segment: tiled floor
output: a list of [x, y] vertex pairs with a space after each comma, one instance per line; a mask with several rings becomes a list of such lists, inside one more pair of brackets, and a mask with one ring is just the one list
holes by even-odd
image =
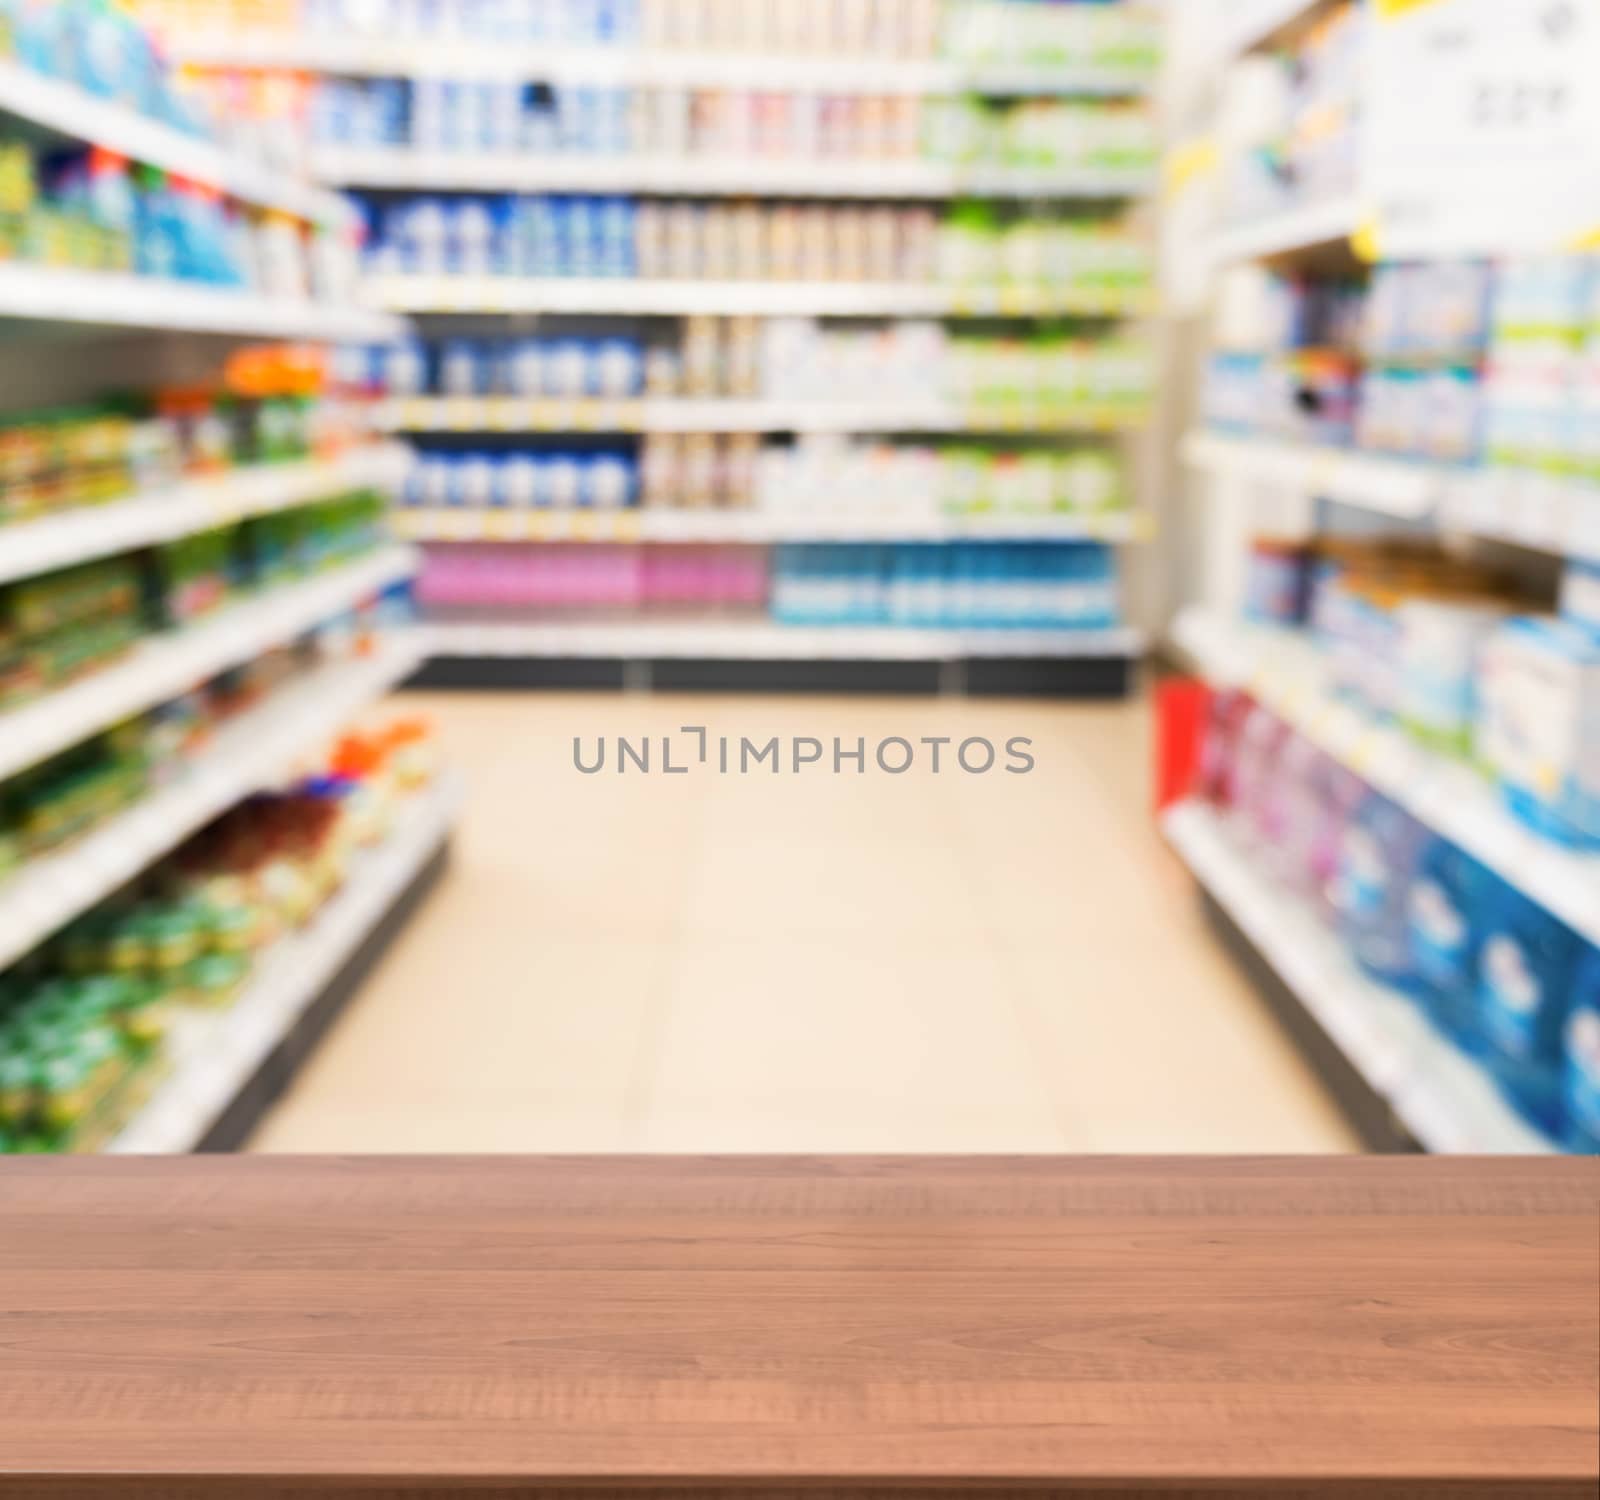
[[[508, 695], [428, 697], [471, 793], [451, 872], [257, 1138], [257, 1149], [281, 1151], [493, 1150], [1340, 1151], [1356, 1145], [1304, 1066], [1201, 922], [1190, 881], [1158, 840], [1146, 811], [1148, 714], [1143, 705], [1092, 707], [956, 701]], [[1038, 768], [1026, 776], [945, 771], [728, 775], [579, 775], [572, 766], [572, 737], [664, 735], [695, 723], [729, 736], [834, 738], [1031, 736]]]

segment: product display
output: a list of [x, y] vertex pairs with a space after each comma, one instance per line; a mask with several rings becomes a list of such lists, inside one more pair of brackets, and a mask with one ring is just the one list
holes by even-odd
[[384, 497], [368, 493], [320, 502], [188, 537], [140, 555], [113, 558], [0, 586], [0, 707], [16, 707], [112, 662], [137, 641], [167, 627], [180, 626], [254, 590], [308, 574], [375, 549], [383, 533]]
[[767, 554], [764, 549], [738, 546], [637, 547], [618, 545], [466, 545], [428, 547], [416, 590], [419, 603], [446, 616], [489, 610], [497, 616], [584, 614], [604, 616], [662, 609], [729, 609], [746, 614], [762, 609], [768, 594]]
[[794, 546], [777, 548], [771, 588], [771, 612], [781, 623], [806, 625], [893, 625], [950, 629], [1108, 629], [1117, 623], [1120, 612], [1113, 557], [1106, 548], [1090, 545], [1007, 545], [963, 543], [949, 546], [906, 544], [889, 547]]
[[1114, 626], [1120, 615], [1113, 557], [1103, 546], [1031, 544], [780, 546], [769, 554], [750, 547], [642, 547], [618, 545], [452, 545], [430, 547], [417, 593], [422, 603], [449, 611], [508, 608], [530, 615], [577, 611], [606, 616], [686, 605], [753, 610], [770, 601], [771, 618], [785, 625], [840, 626], [880, 625], [952, 629], [1102, 630]]
[[1232, 345], [1213, 356], [1205, 392], [1207, 419], [1219, 431], [1340, 446], [1403, 457], [1595, 478], [1600, 389], [1592, 378], [1600, 343], [1600, 260], [1573, 255], [1541, 259], [1379, 265], [1368, 283], [1293, 281], [1268, 273], [1242, 272], [1224, 337]]
[[1324, 202], [1355, 189], [1359, 159], [1362, 69], [1368, 8], [1354, 0], [1322, 7], [1316, 19], [1287, 49], [1250, 58], [1237, 65], [1236, 86], [1228, 98], [1225, 129], [1230, 147], [1224, 162], [1224, 215], [1232, 223], [1259, 220], [1297, 204]]
[[903, 321], [879, 328], [832, 327], [810, 319], [717, 319], [689, 317], [676, 344], [616, 336], [485, 340], [455, 337], [429, 347], [415, 341], [374, 352], [374, 385], [390, 396], [624, 401], [644, 393], [654, 399], [756, 399], [796, 404], [855, 402], [866, 418], [876, 406], [944, 405], [976, 422], [1104, 425], [1133, 424], [1146, 412], [1154, 394], [1154, 359], [1148, 346], [1128, 338], [1077, 336], [1045, 326], [1022, 338], [951, 334], [940, 324]]
[[850, 0], [820, 6], [807, 0], [753, 0], [733, 6], [690, 0], [463, 0], [447, 5], [418, 4], [415, 0], [300, 0], [138, 0], [137, 9], [174, 35], [208, 26], [225, 34], [544, 44], [553, 47], [645, 48], [652, 53], [698, 52], [781, 53], [906, 61], [942, 57], [973, 64], [1130, 68], [1153, 74], [1159, 57], [1159, 29], [1147, 11], [1107, 3], [1033, 4], [1023, 0]]
[[[144, 32], [120, 8], [97, 0], [69, 0], [58, 4], [19, 3], [7, 6], [0, 32], [0, 63], [9, 56], [20, 70], [81, 90], [89, 108], [102, 99], [134, 111], [133, 148], [87, 134], [78, 145], [40, 144], [30, 131], [9, 124], [0, 131], [0, 258], [55, 269], [119, 272], [248, 291], [270, 298], [353, 302], [358, 265], [355, 239], [339, 215], [323, 215], [324, 202], [308, 192], [296, 197], [297, 183], [233, 197], [228, 185], [249, 178], [256, 164], [192, 173], [169, 165], [187, 151], [187, 137], [213, 139], [209, 112], [198, 109]], [[140, 160], [137, 119], [141, 116], [176, 132]], [[75, 110], [56, 105], [46, 123], [70, 134]]]
[[9, 0], [0, 14], [0, 54], [43, 76], [70, 82], [94, 97], [118, 102], [153, 120], [198, 137], [208, 131], [210, 122], [198, 114], [146, 31], [122, 7], [99, 0], [56, 0], [47, 4], [29, 0]]
[[585, 195], [403, 199], [369, 205], [367, 263], [375, 274], [700, 280], [902, 282], [1134, 295], [1148, 292], [1154, 274], [1148, 250], [1115, 219], [1074, 218], [1044, 211], [1005, 218], [984, 206], [962, 205], [943, 217], [931, 208], [726, 200], [639, 199]]
[[[231, 1006], [271, 954], [274, 943], [310, 922], [343, 883], [356, 852], [382, 839], [402, 802], [430, 779], [435, 755], [425, 723], [399, 719], [377, 730], [343, 739], [321, 770], [289, 791], [254, 798], [212, 825], [112, 902], [82, 917], [0, 980], [0, 1128], [9, 1149], [20, 1151], [87, 1151], [103, 1147], [137, 1113], [170, 1062], [168, 1039], [187, 1011]], [[143, 763], [110, 737], [99, 760], [35, 785], [32, 820], [57, 832], [91, 806], [134, 794], [127, 783], [145, 773]]]
[[1514, 1108], [1552, 1141], [1592, 1150], [1597, 1081], [1592, 1003], [1578, 983], [1579, 974], [1593, 976], [1599, 956], [1555, 917], [1315, 749], [1243, 695], [1221, 695], [1212, 706], [1205, 789], [1252, 851], [1280, 880], [1315, 904], [1337, 931], [1354, 961], [1376, 979], [1415, 1000], [1441, 1034], [1481, 1064]]
[[183, 479], [216, 476], [242, 466], [268, 465], [339, 454], [371, 435], [370, 396], [341, 388], [329, 375], [320, 356], [305, 348], [252, 349], [233, 358], [220, 383], [116, 397], [93, 405], [11, 414], [0, 420], [0, 522], [33, 520], [79, 507], [112, 502], [174, 486]]

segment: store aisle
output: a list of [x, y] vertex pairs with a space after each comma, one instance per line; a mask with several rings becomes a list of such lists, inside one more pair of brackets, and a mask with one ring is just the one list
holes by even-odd
[[[471, 792], [452, 871], [255, 1140], [266, 1151], [520, 1150], [1342, 1151], [1357, 1143], [1201, 921], [1190, 883], [1146, 818], [1148, 712], [1144, 706], [1027, 705], [968, 701], [507, 695], [408, 697], [435, 715]], [[771, 736], [862, 737], [1032, 737], [1034, 774], [848, 774], [578, 775], [572, 738], [664, 736], [688, 724], [763, 743]]]

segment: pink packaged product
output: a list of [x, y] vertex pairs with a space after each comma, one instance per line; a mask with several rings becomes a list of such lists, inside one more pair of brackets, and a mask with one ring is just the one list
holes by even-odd
[[1271, 712], [1254, 704], [1241, 722], [1234, 743], [1232, 822], [1247, 837], [1270, 840], [1275, 836], [1274, 811], [1281, 811], [1281, 798], [1275, 798], [1274, 772], [1278, 758], [1289, 732], [1287, 726]]
[[759, 547], [598, 544], [504, 544], [440, 544], [425, 549], [423, 569], [416, 585], [416, 600], [426, 609], [443, 612], [519, 613], [524, 615], [589, 613], [615, 615], [655, 609], [760, 608], [767, 598], [766, 553]]

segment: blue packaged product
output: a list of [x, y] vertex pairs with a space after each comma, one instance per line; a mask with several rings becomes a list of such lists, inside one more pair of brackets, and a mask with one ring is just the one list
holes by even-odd
[[398, 230], [396, 237], [403, 247], [403, 258], [408, 271], [419, 274], [440, 275], [452, 270], [451, 261], [455, 212], [442, 198], [426, 197], [412, 200], [409, 204], [399, 206], [391, 217], [391, 225]]
[[1583, 947], [1574, 933], [1547, 911], [1502, 881], [1495, 880], [1480, 909], [1481, 945], [1478, 967], [1478, 1006], [1486, 1063], [1504, 1095], [1536, 1127], [1558, 1136], [1562, 1123], [1561, 1076], [1561, 1040]]
[[600, 216], [597, 199], [582, 194], [564, 199], [565, 221], [561, 238], [564, 273], [578, 277], [591, 277], [598, 274], [601, 237]]
[[546, 346], [541, 339], [523, 338], [513, 342], [507, 349], [503, 369], [503, 385], [507, 394], [524, 399], [537, 398], [545, 393]]
[[408, 142], [409, 90], [406, 82], [395, 79], [378, 79], [370, 82], [368, 97], [371, 124], [370, 129], [374, 144], [385, 146], [399, 146]]
[[354, 143], [356, 139], [356, 120], [359, 103], [359, 87], [353, 80], [330, 78], [320, 81], [312, 95], [309, 122], [310, 134], [314, 144], [340, 146]]
[[564, 338], [550, 341], [546, 347], [544, 377], [546, 394], [557, 398], [574, 399], [593, 394], [593, 340], [577, 338]]
[[513, 452], [502, 456], [497, 469], [494, 505], [509, 509], [527, 509], [535, 507], [540, 501], [541, 478], [539, 462], [534, 454], [523, 452]]
[[575, 454], [553, 453], [546, 456], [544, 466], [544, 500], [550, 507], [560, 510], [576, 509], [584, 499], [584, 476], [581, 462]]
[[1434, 837], [1402, 809], [1379, 793], [1371, 793], [1347, 822], [1341, 843], [1333, 894], [1337, 926], [1358, 965], [1381, 981], [1403, 987], [1409, 986], [1413, 978], [1408, 911], [1408, 895]]
[[636, 275], [636, 237], [637, 207], [634, 200], [614, 196], [599, 200], [599, 246], [595, 273], [602, 276], [627, 278]]
[[526, 273], [537, 276], [554, 276], [568, 274], [566, 244], [566, 214], [562, 201], [548, 194], [523, 200], [525, 217], [525, 238], [522, 249]]
[[454, 455], [450, 470], [449, 505], [472, 509], [487, 508], [493, 503], [497, 463], [490, 454], [469, 452]]
[[426, 344], [419, 339], [399, 339], [392, 344], [380, 344], [373, 351], [373, 376], [380, 389], [395, 397], [419, 397], [429, 391], [429, 363]]
[[638, 340], [618, 337], [600, 338], [593, 351], [591, 361], [593, 394], [608, 399], [622, 399], [636, 396], [642, 387], [643, 375], [643, 352]]
[[1447, 841], [1438, 839], [1428, 846], [1407, 899], [1410, 966], [1417, 993], [1437, 1027], [1466, 1051], [1481, 1051], [1476, 990], [1477, 963], [1481, 942], [1480, 909], [1495, 880], [1478, 862]]
[[1575, 1151], [1590, 1154], [1600, 1153], [1600, 950], [1590, 948], [1580, 963], [1572, 1003], [1564, 1035], [1564, 1096], [1567, 1147]]
[[454, 469], [453, 455], [424, 452], [416, 461], [416, 500], [419, 505], [429, 508], [442, 508], [450, 503]]
[[492, 362], [489, 348], [478, 341], [466, 339], [451, 339], [444, 343], [439, 353], [437, 380], [438, 393], [444, 396], [465, 398], [485, 396], [490, 392]]
[[636, 478], [631, 461], [622, 453], [597, 453], [589, 456], [583, 467], [581, 482], [581, 505], [600, 510], [618, 510], [630, 507], [635, 502]]
[[478, 198], [466, 198], [457, 201], [446, 210], [448, 271], [452, 274], [482, 276], [502, 274], [506, 268], [503, 201]]

